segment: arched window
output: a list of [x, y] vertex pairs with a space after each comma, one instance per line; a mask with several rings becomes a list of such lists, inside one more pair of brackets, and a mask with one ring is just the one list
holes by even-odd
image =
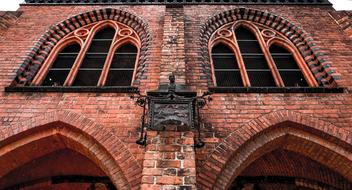
[[[138, 35], [132, 29], [125, 25], [111, 21], [103, 21], [98, 23], [90, 25], [86, 27], [78, 29], [62, 39], [54, 49], [45, 62], [44, 65], [33, 80], [32, 85], [51, 86], [131, 86], [133, 82], [135, 74], [135, 69], [137, 62], [137, 58], [139, 54], [140, 42]], [[55, 48], [64, 47], [61, 52], [56, 54]], [[54, 56], [57, 56], [56, 60], [52, 61]], [[77, 42], [72, 45], [72, 41]]]
[[243, 85], [241, 77], [239, 68], [234, 54], [232, 50], [224, 44], [221, 43], [213, 47], [212, 52], [212, 56], [214, 69], [216, 80], [217, 86], [241, 86]]
[[[213, 70], [213, 77], [215, 86], [222, 87], [237, 87], [241, 86], [248, 87], [317, 87], [318, 84], [296, 47], [283, 35], [264, 26], [259, 24], [256, 25], [247, 21], [236, 21], [236, 22], [225, 25], [216, 31], [211, 37], [209, 42], [211, 62]], [[278, 42], [286, 45], [276, 45], [276, 42]], [[232, 45], [226, 46], [220, 42]]]
[[270, 46], [270, 51], [271, 55], [273, 58], [277, 68], [283, 81], [285, 86], [292, 87], [297, 87], [299, 86], [304, 87], [308, 86], [307, 82], [297, 64], [292, 54], [284, 48], [274, 44]]
[[42, 85], [45, 86], [62, 86], [64, 83], [74, 63], [81, 48], [80, 45], [75, 43], [64, 48], [57, 56], [57, 57], [45, 78]]
[[100, 77], [106, 59], [112, 42], [115, 34], [115, 29], [109, 27], [99, 31], [94, 37], [92, 41], [89, 49], [86, 54], [83, 62], [78, 72], [74, 82], [72, 86], [96, 86]]
[[128, 86], [131, 82], [132, 77], [133, 79], [133, 72], [135, 67], [135, 63], [137, 55], [137, 49], [134, 45], [130, 44], [126, 44], [119, 48], [115, 53], [110, 67], [108, 76], [106, 82], [106, 86], [115, 86], [119, 84], [124, 86]]
[[235, 30], [235, 34], [237, 39], [237, 41], [244, 63], [250, 82], [251, 86], [275, 86], [275, 82], [272, 75], [264, 56], [261, 48], [256, 38], [252, 32], [242, 27], [240, 27]]

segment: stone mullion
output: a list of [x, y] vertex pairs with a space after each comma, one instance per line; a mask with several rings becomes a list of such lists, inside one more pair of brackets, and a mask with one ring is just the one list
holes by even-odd
[[234, 32], [233, 38], [234, 36], [235, 45], [235, 49], [233, 49], [234, 53], [235, 53], [235, 57], [236, 57], [239, 68], [240, 69], [241, 77], [244, 87], [250, 87], [251, 85], [248, 74], [246, 70], [245, 64], [240, 50], [239, 45], [236, 38], [235, 34]]
[[256, 34], [257, 39], [262, 50], [266, 61], [273, 76], [275, 82], [278, 87], [284, 87], [284, 83], [277, 68], [272, 56], [271, 55], [269, 48], [264, 39], [262, 35], [259, 30], [260, 29], [256, 29], [255, 36]]
[[81, 50], [78, 55], [75, 62], [72, 67], [70, 72], [67, 77], [65, 81], [64, 86], [72, 86], [72, 85], [80, 67], [91, 44], [95, 34], [95, 31], [91, 30], [89, 33], [87, 38], [81, 47]]
[[118, 38], [118, 34], [119, 28], [115, 28], [115, 34], [109, 49], [109, 51], [105, 60], [101, 75], [100, 74], [99, 80], [97, 86], [104, 86], [106, 82], [107, 78], [111, 65], [114, 55], [116, 48], [114, 48], [116, 41], [117, 43]]

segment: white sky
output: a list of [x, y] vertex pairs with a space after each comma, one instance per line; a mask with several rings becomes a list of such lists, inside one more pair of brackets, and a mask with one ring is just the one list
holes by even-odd
[[[0, 10], [17, 10], [19, 3], [21, 3], [25, 0], [0, 0]], [[352, 0], [330, 0], [330, 2], [334, 4], [335, 9], [340, 10], [352, 10]]]

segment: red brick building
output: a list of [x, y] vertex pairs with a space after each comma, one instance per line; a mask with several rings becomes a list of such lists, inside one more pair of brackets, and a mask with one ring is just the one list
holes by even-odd
[[0, 90], [0, 189], [135, 189], [186, 190], [190, 189], [279, 190], [303, 189], [314, 190], [352, 190], [352, 54], [352, 25], [351, 12], [334, 10], [327, 0], [103, 0], [28, 0], [15, 12], [0, 12]]

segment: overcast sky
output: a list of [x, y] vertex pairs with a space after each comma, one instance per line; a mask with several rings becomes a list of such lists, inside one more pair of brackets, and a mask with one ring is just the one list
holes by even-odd
[[[25, 0], [0, 0], [0, 10], [15, 10], [18, 8], [19, 4], [20, 3], [24, 1]], [[340, 10], [352, 10], [352, 0], [330, 0], [334, 5], [335, 9]]]

